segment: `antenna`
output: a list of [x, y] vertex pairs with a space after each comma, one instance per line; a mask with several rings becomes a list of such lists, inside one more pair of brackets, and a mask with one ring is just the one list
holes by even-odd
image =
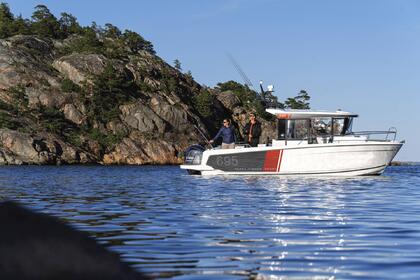
[[263, 82], [261, 79], [259, 83], [260, 84], [260, 88], [262, 100], [265, 100], [265, 92], [263, 88]]
[[[268, 85], [267, 90], [266, 92], [263, 88], [263, 81], [259, 81], [260, 89], [260, 94], [257, 93], [257, 99], [259, 99], [262, 103], [264, 107], [278, 107], [279, 105], [277, 97], [273, 95], [274, 90], [274, 86], [272, 85]], [[237, 71], [240, 75], [248, 87], [255, 92], [256, 92], [252, 83], [236, 61], [230, 53], [227, 53], [227, 55]]]
[[236, 61], [231, 54], [227, 53], [227, 55], [230, 60], [234, 66], [235, 68], [242, 78], [247, 86], [254, 91], [255, 91], [254, 87], [252, 83], [245, 73], [244, 72]]

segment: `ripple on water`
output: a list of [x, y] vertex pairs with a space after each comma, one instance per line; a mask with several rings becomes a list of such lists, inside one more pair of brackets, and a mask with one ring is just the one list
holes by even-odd
[[243, 176], [210, 177], [188, 176], [176, 167], [110, 167], [86, 166], [45, 167], [28, 166], [24, 167], [0, 167], [0, 196], [17, 200], [34, 209], [66, 219], [74, 226], [89, 233], [111, 249], [121, 254], [123, 258], [137, 268], [158, 278], [190, 279], [222, 279], [266, 278], [274, 279], [283, 277], [290, 278], [389, 279], [420, 279], [420, 220], [420, 167], [391, 167], [380, 177], [335, 178], [259, 177]]

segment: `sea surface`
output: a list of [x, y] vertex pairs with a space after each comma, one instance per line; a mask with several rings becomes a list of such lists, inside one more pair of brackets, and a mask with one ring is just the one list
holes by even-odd
[[14, 199], [35, 210], [60, 217], [79, 229], [88, 232], [101, 243], [120, 254], [122, 258], [137, 269], [157, 278], [188, 279], [420, 279], [420, 166], [389, 167], [382, 176], [345, 178], [321, 178], [246, 176], [212, 177], [190, 176], [175, 166], [153, 167], [62, 166], [58, 167], [36, 166], [0, 167], [0, 199]]

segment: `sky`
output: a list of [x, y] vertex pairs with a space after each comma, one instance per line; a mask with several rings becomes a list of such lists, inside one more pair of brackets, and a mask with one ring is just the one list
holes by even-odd
[[114, 1], [100, 0], [44, 1], [22, 0], [4, 1], [8, 3], [14, 14], [29, 18], [37, 4], [44, 4], [58, 17], [61, 12], [67, 12], [76, 16], [82, 25], [89, 25], [94, 21], [101, 26], [109, 22], [123, 30], [134, 30], [153, 43], [158, 55], [172, 65], [175, 58], [180, 60], [184, 71], [190, 70], [197, 82], [210, 86], [229, 80], [243, 81], [228, 58], [227, 53], [232, 55], [255, 86], [263, 79], [265, 85], [273, 84], [280, 101], [296, 95], [303, 88], [311, 97], [311, 108], [322, 110], [343, 110], [358, 113], [360, 117], [354, 122], [353, 130], [386, 130], [390, 127], [396, 127], [398, 131], [397, 139], [407, 141], [395, 160], [420, 161], [420, 0], [357, 0], [347, 1], [325, 0], [253, 0], [164, 0], [144, 1], [124, 0]]

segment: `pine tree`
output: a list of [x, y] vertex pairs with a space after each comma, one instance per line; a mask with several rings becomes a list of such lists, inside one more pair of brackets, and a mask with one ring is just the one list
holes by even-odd
[[38, 35], [43, 37], [58, 38], [60, 37], [60, 25], [56, 18], [45, 5], [37, 5], [32, 15], [32, 29], [34, 33]]
[[179, 70], [177, 71], [182, 71], [181, 62], [177, 59], [174, 60], [174, 65], [175, 69]]
[[65, 13], [61, 13], [61, 17], [58, 22], [59, 22], [60, 30], [63, 37], [67, 37], [72, 34], [79, 34], [83, 31], [81, 27], [77, 21], [76, 17], [70, 14], [63, 12]]
[[305, 90], [301, 90], [296, 97], [292, 98], [288, 98], [285, 102], [285, 106], [286, 108], [297, 109], [310, 109], [310, 106], [308, 101], [310, 100], [310, 96], [308, 94]]
[[13, 31], [14, 17], [10, 10], [8, 5], [5, 3], [0, 3], [0, 38], [6, 38], [13, 35]]
[[137, 52], [141, 50], [143, 50], [147, 51], [152, 54], [155, 54], [152, 43], [146, 40], [141, 36], [137, 33], [126, 29], [122, 35], [122, 37], [125, 43], [133, 52]]

